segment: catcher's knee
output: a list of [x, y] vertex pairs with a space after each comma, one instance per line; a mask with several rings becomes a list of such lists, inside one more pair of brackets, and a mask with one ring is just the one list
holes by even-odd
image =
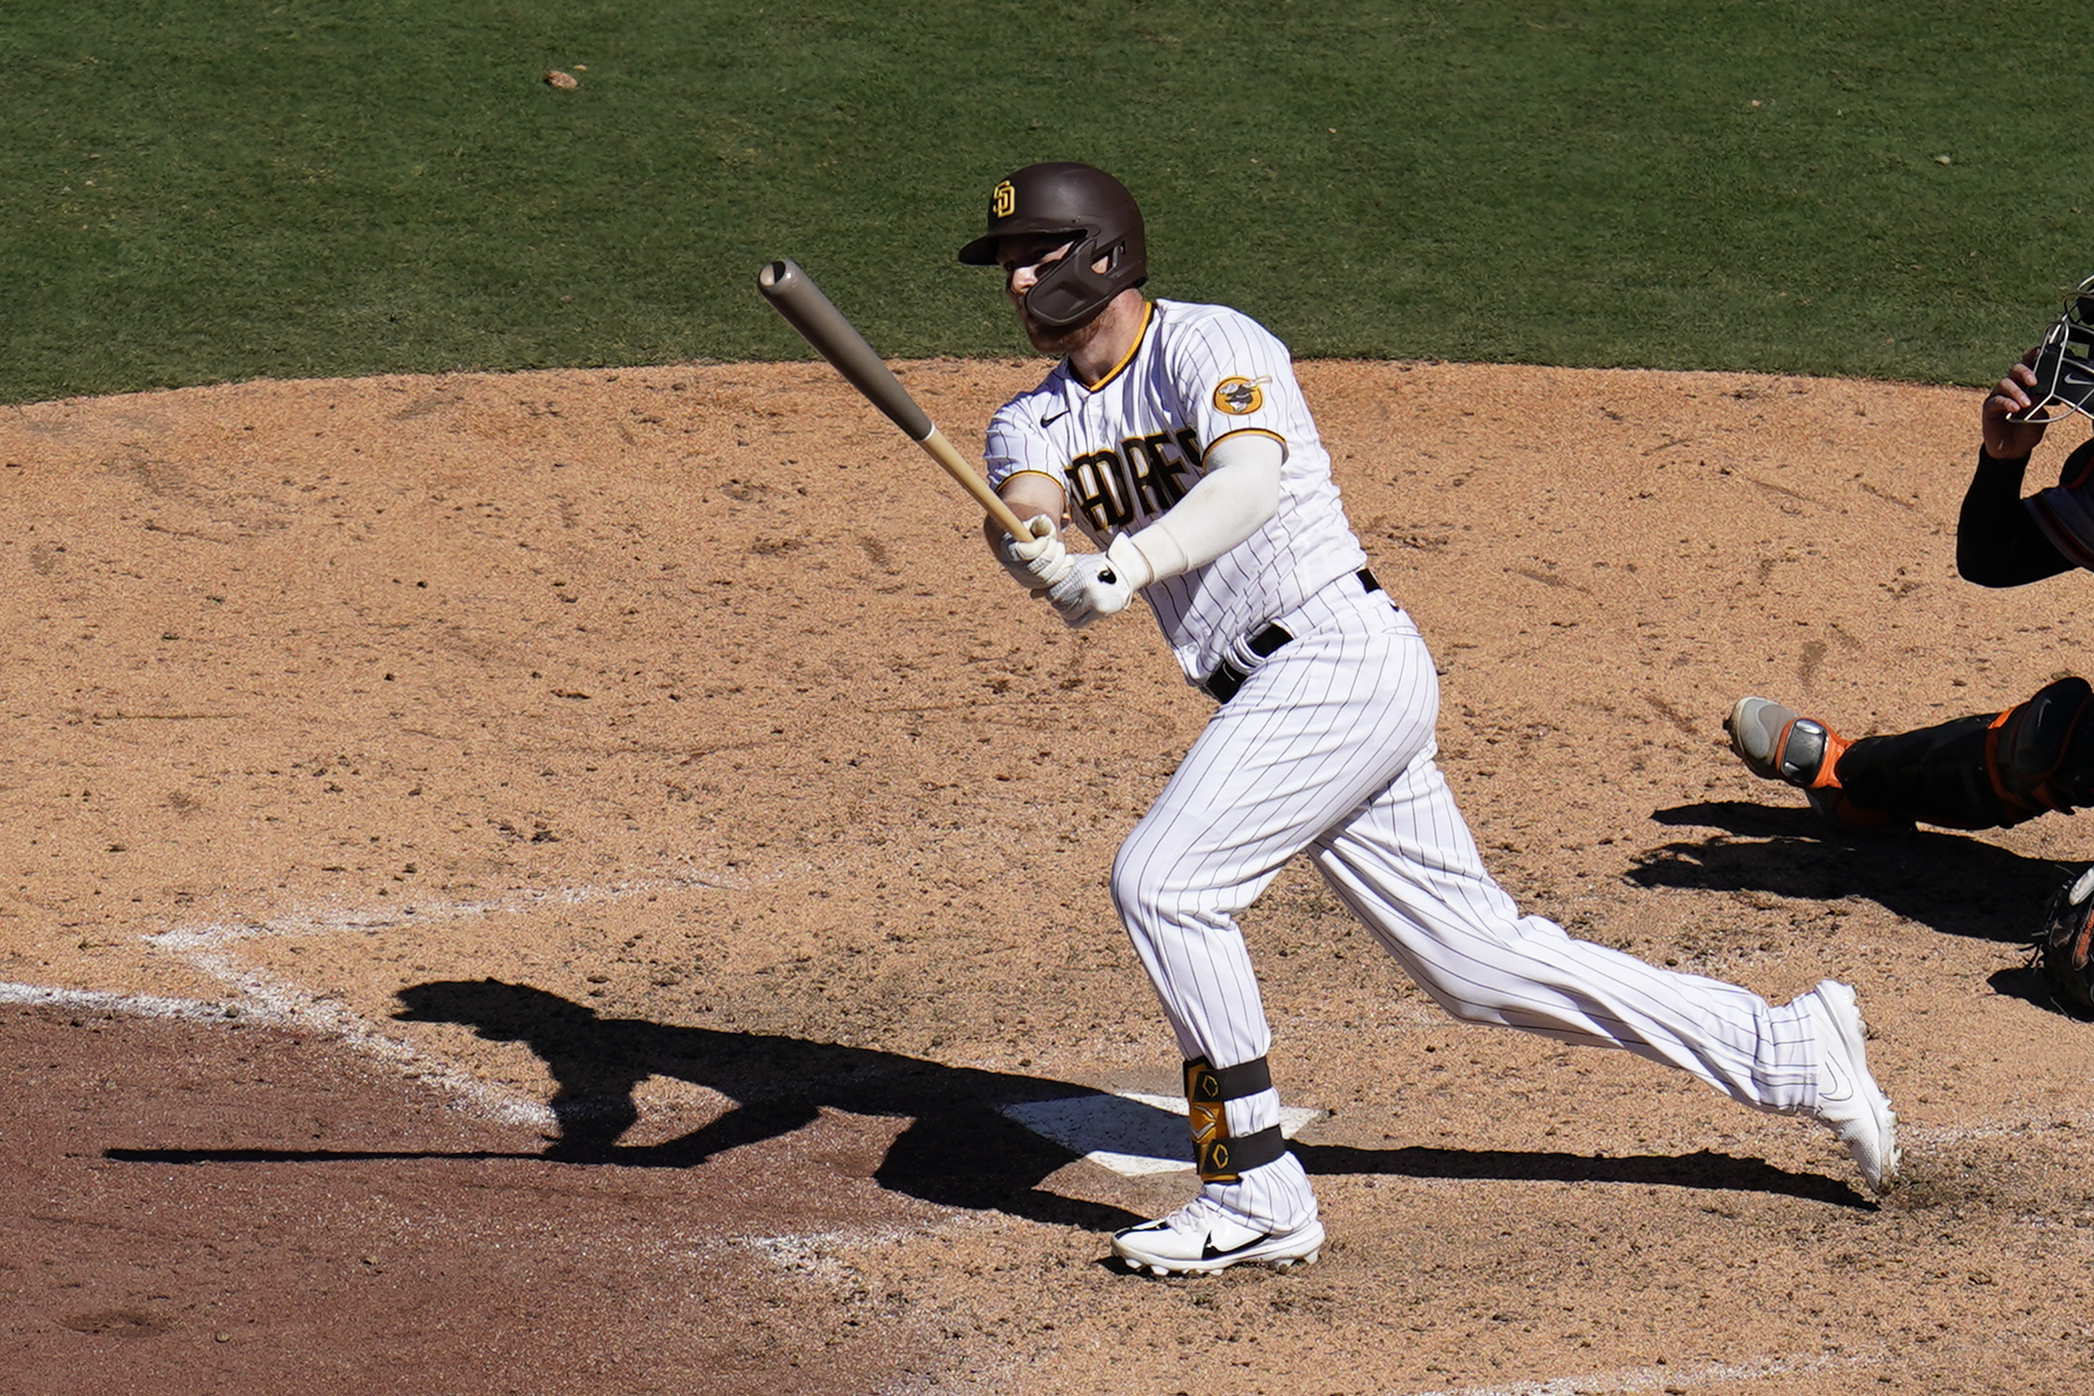
[[2065, 811], [2094, 802], [2094, 738], [2087, 735], [2089, 710], [2094, 706], [2094, 690], [2085, 679], [2074, 676], [2052, 681], [2025, 702], [1999, 716], [1987, 738], [1987, 768], [1997, 795], [2020, 818], [2046, 810]]

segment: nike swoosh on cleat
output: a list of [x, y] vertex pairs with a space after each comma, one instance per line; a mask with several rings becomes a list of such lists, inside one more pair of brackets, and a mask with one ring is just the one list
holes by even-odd
[[1856, 1083], [1843, 1068], [1843, 1064], [1835, 1060], [1829, 1060], [1824, 1064], [1831, 1081], [1830, 1090], [1820, 1090], [1821, 1103], [1839, 1104], [1854, 1098], [1857, 1094]]
[[1269, 1233], [1256, 1236], [1239, 1246], [1225, 1250], [1216, 1249], [1210, 1240], [1203, 1244], [1202, 1261], [1209, 1261], [1237, 1254], [1268, 1241], [1272, 1238]]

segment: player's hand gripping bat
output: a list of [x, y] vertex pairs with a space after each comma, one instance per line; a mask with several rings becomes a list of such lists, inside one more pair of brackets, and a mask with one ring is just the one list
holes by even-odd
[[1029, 537], [1025, 524], [947, 440], [866, 341], [800, 267], [788, 258], [767, 263], [758, 275], [759, 288], [775, 309], [852, 385], [945, 469], [1013, 539]]

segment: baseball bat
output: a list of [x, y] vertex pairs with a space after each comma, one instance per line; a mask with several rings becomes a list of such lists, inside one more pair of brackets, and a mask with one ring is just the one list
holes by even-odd
[[765, 265], [758, 275], [759, 288], [771, 304], [847, 381], [923, 449], [1015, 539], [1029, 536], [1024, 523], [941, 433], [868, 343], [795, 261], [780, 258]]

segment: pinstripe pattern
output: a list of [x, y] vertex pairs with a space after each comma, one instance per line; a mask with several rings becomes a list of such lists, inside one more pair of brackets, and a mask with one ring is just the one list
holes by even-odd
[[[1259, 895], [1289, 858], [1306, 850], [1337, 894], [1424, 989], [1459, 1020], [1515, 1027], [1576, 1044], [1619, 1047], [1685, 1070], [1750, 1106], [1777, 1111], [1807, 1110], [1815, 1101], [1818, 1053], [1813, 1029], [1800, 1006], [1771, 1007], [1757, 995], [1720, 981], [1662, 970], [1607, 947], [1570, 938], [1550, 920], [1523, 915], [1489, 876], [1434, 759], [1438, 685], [1429, 653], [1409, 618], [1380, 597], [1341, 581], [1280, 622], [1296, 633], [1213, 718], [1117, 857], [1111, 882], [1115, 903], [1172, 1023], [1182, 1053], [1229, 1065], [1265, 1054], [1271, 1041], [1255, 974], [1235, 916]], [[1274, 1164], [1275, 1176], [1233, 1185], [1227, 1206], [1260, 1225], [1292, 1228], [1314, 1213], [1305, 1177]], [[1277, 1092], [1230, 1104], [1231, 1133], [1248, 1132], [1277, 1119]]]
[[[1144, 591], [1189, 677], [1196, 681], [1225, 659], [1250, 676], [1207, 725], [1115, 859], [1110, 892], [1186, 1056], [1229, 1067], [1266, 1055], [1271, 1036], [1251, 958], [1236, 920], [1294, 855], [1307, 853], [1345, 904], [1435, 1000], [1459, 1020], [1508, 1026], [1579, 1044], [1619, 1047], [1690, 1072], [1747, 1105], [1792, 1113], [1815, 1107], [1821, 1054], [1812, 1022], [1801, 1002], [1775, 1009], [1747, 989], [1659, 969], [1521, 912], [1489, 876], [1435, 761], [1438, 688], [1431, 657], [1409, 617], [1352, 577], [1363, 562], [1283, 346], [1249, 318], [1223, 308], [1158, 302], [1136, 350], [1103, 384], [1078, 384], [1064, 365], [999, 412], [988, 436], [991, 481], [1034, 470], [1067, 483], [1075, 519], [1101, 546], [1169, 508], [1139, 472], [1156, 467], [1155, 442], [1211, 442], [1236, 429], [1272, 431], [1288, 444], [1279, 511], [1269, 524], [1213, 563]], [[1206, 1184], [1203, 1195], [1258, 1228], [1289, 1232], [1316, 1217], [1313, 1191], [1291, 1153], [1232, 1184]], [[1279, 1122], [1279, 1093], [1269, 1090], [1226, 1104], [1230, 1133], [1245, 1135]], [[1278, 622], [1295, 638], [1263, 660], [1246, 643], [1267, 622]]]

